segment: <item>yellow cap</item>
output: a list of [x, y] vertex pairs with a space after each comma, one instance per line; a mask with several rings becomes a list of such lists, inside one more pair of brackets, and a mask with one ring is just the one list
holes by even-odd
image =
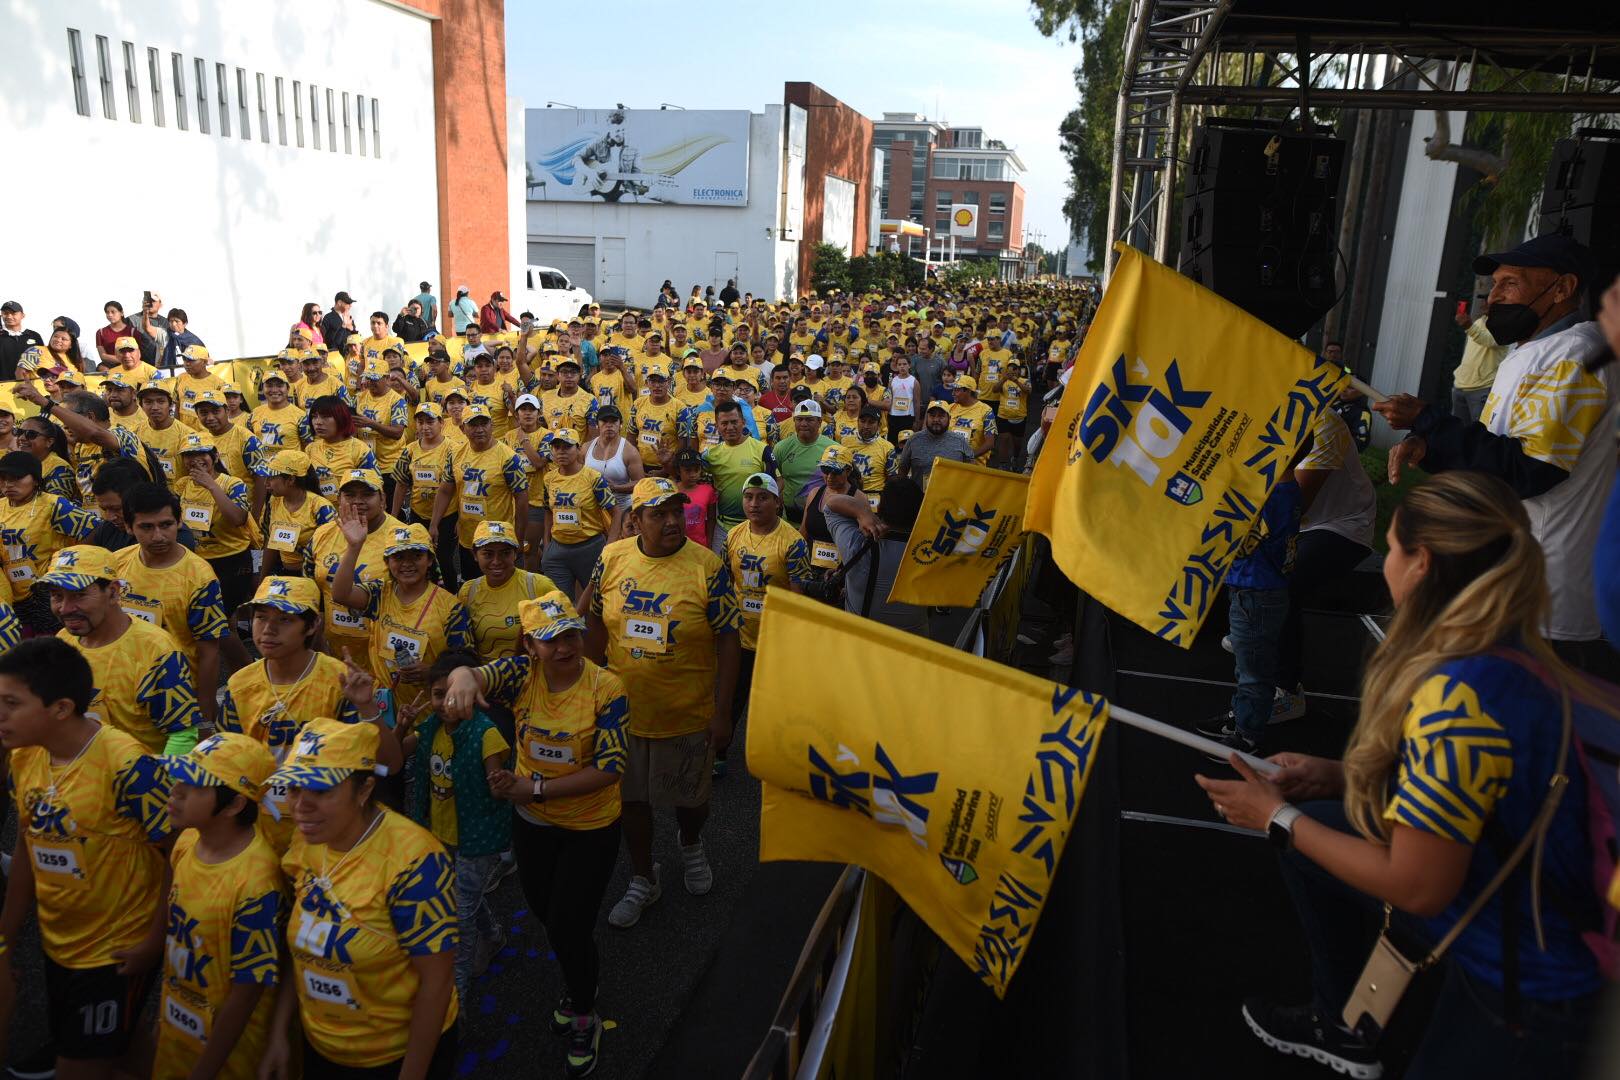
[[389, 535], [385, 542], [384, 558], [411, 551], [424, 551], [430, 554], [434, 553], [434, 546], [425, 526], [417, 522], [406, 526], [398, 526], [391, 528]]
[[264, 578], [260, 583], [253, 597], [245, 607], [263, 606], [294, 614], [317, 613], [321, 611], [322, 600], [318, 587], [312, 578], [279, 576], [272, 575]]
[[960, 375], [950, 389], [955, 390], [967, 390], [977, 395], [978, 389], [976, 380], [970, 375]]
[[467, 406], [462, 415], [462, 424], [467, 424], [477, 419], [491, 420], [491, 413], [486, 405], [473, 403]]
[[353, 483], [362, 483], [376, 491], [383, 491], [383, 483], [379, 474], [373, 469], [353, 469], [345, 472], [339, 484], [339, 490]]
[[120, 351], [128, 349], [139, 349], [138, 341], [133, 336], [121, 336], [116, 339], [115, 344], [115, 351]]
[[198, 431], [191, 431], [185, 435], [179, 449], [181, 455], [193, 453], [212, 452], [216, 449], [214, 441], [206, 432]]
[[76, 545], [57, 550], [46, 573], [36, 580], [35, 585], [55, 586], [74, 591], [81, 591], [99, 580], [114, 581], [121, 579], [111, 551], [95, 545]]
[[823, 469], [836, 469], [842, 471], [848, 471], [853, 465], [853, 459], [850, 450], [841, 444], [834, 444], [827, 447], [820, 460], [819, 467]]
[[586, 626], [567, 596], [562, 591], [553, 591], [540, 597], [519, 603], [519, 616], [523, 633], [545, 642], [569, 630], [585, 631]]
[[674, 482], [664, 477], [647, 476], [637, 482], [632, 492], [630, 509], [633, 514], [644, 507], [658, 505], [673, 498], [685, 501], [688, 497], [678, 489]]
[[331, 789], [357, 772], [370, 773], [377, 769], [379, 727], [370, 723], [344, 723], [329, 717], [310, 721], [301, 729], [290, 756], [270, 778], [270, 782], [319, 791]]
[[251, 802], [257, 802], [263, 790], [265, 782], [276, 769], [276, 758], [266, 745], [254, 737], [238, 732], [220, 732], [205, 738], [182, 757], [167, 758], [167, 770], [174, 781], [195, 786], [224, 787], [236, 792]]
[[306, 476], [312, 466], [309, 457], [300, 449], [290, 448], [279, 451], [270, 459], [268, 466], [271, 474], [298, 477]]
[[473, 545], [475, 549], [494, 543], [502, 543], [521, 549], [521, 542], [511, 526], [505, 522], [485, 520], [480, 522], [474, 532]]
[[414, 411], [415, 416], [424, 416], [434, 420], [442, 418], [443, 412], [439, 405], [431, 401], [423, 400], [417, 406]]

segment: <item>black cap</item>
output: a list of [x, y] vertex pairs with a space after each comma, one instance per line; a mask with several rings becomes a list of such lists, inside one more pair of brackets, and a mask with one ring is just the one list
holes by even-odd
[[[682, 449], [675, 455], [674, 464], [676, 468], [687, 467], [694, 467], [701, 468], [705, 462], [699, 453], [691, 449]], [[4, 459], [0, 459], [0, 466], [4, 466]], [[36, 461], [36, 473], [37, 475], [38, 470]], [[32, 455], [25, 455], [32, 459]], [[10, 457], [15, 455], [6, 455]]]
[[20, 302], [13, 300], [8, 300], [0, 305], [0, 312], [9, 313], [22, 313], [24, 309]]
[[345, 291], [340, 291], [335, 295], [333, 303], [354, 303], [353, 298]]
[[598, 422], [607, 421], [622, 422], [623, 416], [622, 412], [614, 405], [607, 405], [600, 408], [597, 415]]
[[10, 451], [0, 458], [0, 476], [9, 477], [29, 476], [38, 483], [42, 477], [40, 462], [34, 455], [25, 451]]
[[1501, 265], [1551, 269], [1560, 274], [1575, 274], [1584, 284], [1589, 276], [1590, 250], [1566, 234], [1550, 233], [1527, 240], [1508, 251], [1477, 256], [1472, 266], [1476, 274], [1490, 275]]

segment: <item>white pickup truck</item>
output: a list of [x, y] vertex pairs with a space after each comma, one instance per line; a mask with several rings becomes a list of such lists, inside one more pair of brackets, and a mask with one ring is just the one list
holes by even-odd
[[537, 323], [544, 326], [557, 319], [571, 319], [588, 313], [588, 307], [593, 301], [590, 293], [572, 284], [562, 271], [552, 267], [530, 265], [526, 268], [525, 279], [518, 297], [517, 311], [532, 311]]

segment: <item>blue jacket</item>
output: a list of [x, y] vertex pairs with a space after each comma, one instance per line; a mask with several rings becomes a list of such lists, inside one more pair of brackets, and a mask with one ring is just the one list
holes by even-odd
[[1233, 588], [1287, 589], [1293, 568], [1295, 549], [1301, 517], [1301, 489], [1296, 481], [1288, 480], [1277, 484], [1262, 508], [1255, 526], [1241, 543], [1228, 571], [1226, 583]]

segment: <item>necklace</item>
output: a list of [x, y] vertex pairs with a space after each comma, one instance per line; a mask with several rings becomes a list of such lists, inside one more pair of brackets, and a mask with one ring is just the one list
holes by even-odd
[[328, 867], [330, 848], [323, 849], [323, 865], [320, 873], [314, 881], [329, 897], [332, 893], [333, 885], [331, 876], [339, 870], [353, 852], [362, 846], [365, 841], [376, 828], [385, 815], [382, 810], [375, 810], [373, 818], [356, 842], [341, 855], [335, 866]]
[[[265, 682], [274, 700], [274, 704], [265, 711], [260, 723], [266, 723], [274, 717], [288, 713], [289, 709], [286, 701], [277, 687], [277, 683], [271, 678], [267, 660], [266, 663]], [[302, 683], [311, 673], [319, 655], [312, 650], [304, 670], [292, 681], [281, 685], [289, 687], [295, 687]]]

